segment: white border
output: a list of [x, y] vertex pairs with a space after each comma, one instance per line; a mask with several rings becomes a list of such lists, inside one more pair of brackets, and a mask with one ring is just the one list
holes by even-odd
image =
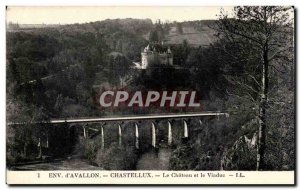
[[[143, 1], [139, 0], [103, 0], [100, 2], [96, 0], [80, 0], [82, 1], [75, 0], [71, 1], [55, 0], [26, 0], [28, 1], [20, 0], [0, 0], [0, 31], [1, 32], [0, 39], [0, 58], [1, 62], [0, 67], [0, 85], [1, 89], [0, 94], [0, 120], [2, 128], [1, 133], [1, 158], [0, 183], [1, 189], [7, 189], [10, 187], [5, 184], [5, 162], [6, 158], [5, 143], [5, 115], [6, 111], [5, 102], [6, 102], [5, 95], [6, 72], [5, 67], [5, 24], [5, 5], [45, 5], [43, 6], [50, 5], [127, 5], [125, 6], [134, 5], [149, 5], [172, 6], [223, 6], [238, 5], [236, 4], [245, 5], [295, 5], [299, 12], [300, 0], [264, 0], [266, 1], [256, 0], [247, 1], [243, 0], [238, 1], [230, 0], [218, 0], [200, 1], [196, 2], [191, 0], [168, 0], [149, 0]], [[299, 82], [297, 79], [297, 89], [299, 89]], [[22, 187], [25, 189], [30, 189], [34, 187]], [[299, 129], [297, 129], [297, 137], [299, 137]], [[297, 181], [299, 184], [299, 174], [298, 172]], [[299, 19], [296, 19], [297, 23], [297, 27], [299, 24]], [[47, 189], [55, 189], [58, 187], [51, 187]], [[297, 55], [299, 55], [299, 48], [297, 48]], [[299, 66], [297, 66], [297, 73], [299, 73]], [[109, 187], [99, 187], [102, 189], [106, 189]], [[297, 40], [299, 33], [299, 29], [298, 27], [297, 36]], [[299, 119], [299, 111], [297, 114], [297, 119]], [[297, 142], [297, 148], [299, 151], [299, 145]], [[59, 187], [58, 189], [67, 188], [65, 187]], [[271, 189], [275, 187], [269, 187], [266, 189]], [[299, 98], [299, 91], [296, 97]], [[83, 188], [81, 187], [70, 187], [73, 188]], [[297, 153], [297, 158], [299, 158], [298, 155], [298, 150]], [[167, 187], [170, 189], [175, 187]], [[129, 187], [127, 188], [134, 188], [134, 187]], [[141, 187], [135, 187], [136, 189]], [[206, 188], [205, 186], [200, 188]], [[218, 187], [214, 187], [215, 190]], [[152, 187], [146, 187], [149, 188], [154, 188]]]

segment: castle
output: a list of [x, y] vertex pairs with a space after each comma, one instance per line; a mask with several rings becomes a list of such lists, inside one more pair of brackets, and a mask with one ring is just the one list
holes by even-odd
[[154, 63], [158, 64], [173, 65], [173, 55], [171, 50], [169, 46], [167, 49], [168, 50], [161, 45], [152, 45], [148, 44], [148, 46], [144, 48], [143, 52], [141, 52], [141, 63], [134, 63], [136, 64], [136, 68], [143, 69], [147, 69], [149, 65]]

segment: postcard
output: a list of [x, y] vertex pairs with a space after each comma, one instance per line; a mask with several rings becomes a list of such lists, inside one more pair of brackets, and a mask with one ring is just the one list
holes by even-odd
[[93, 6], [7, 6], [6, 12], [6, 181], [8, 185], [25, 184], [62, 184], [151, 185], [155, 184], [170, 185], [295, 185], [295, 80], [296, 76], [295, 65], [294, 6], [176, 7], [156, 6]]

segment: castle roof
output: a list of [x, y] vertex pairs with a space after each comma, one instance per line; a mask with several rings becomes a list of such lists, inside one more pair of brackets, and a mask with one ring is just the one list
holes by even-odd
[[149, 44], [145, 47], [144, 52], [146, 52], [150, 51], [150, 44]]
[[159, 52], [163, 53], [172, 54], [172, 52], [169, 46], [167, 50], [161, 46], [157, 46], [148, 44], [144, 49], [143, 53], [144, 52]]

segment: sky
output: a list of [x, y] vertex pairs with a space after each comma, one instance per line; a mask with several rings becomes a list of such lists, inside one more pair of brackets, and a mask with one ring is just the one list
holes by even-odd
[[[27, 6], [8, 6], [6, 13], [6, 19], [7, 23], [12, 22], [22, 24], [64, 24], [81, 23], [97, 21], [108, 19], [125, 18], [137, 18], [141, 19], [150, 18], [154, 22], [159, 19], [162, 21], [185, 21], [194, 20], [217, 19], [217, 14], [219, 14], [221, 7], [166, 7], [162, 6], [158, 7], [151, 6], [137, 7], [139, 6], [133, 7], [126, 6], [120, 7], [112, 7], [114, 6], [106, 7], [65, 7], [61, 6], [59, 7], [53, 6], [49, 7]], [[226, 12], [227, 10], [230, 14], [233, 7], [223, 7]]]

